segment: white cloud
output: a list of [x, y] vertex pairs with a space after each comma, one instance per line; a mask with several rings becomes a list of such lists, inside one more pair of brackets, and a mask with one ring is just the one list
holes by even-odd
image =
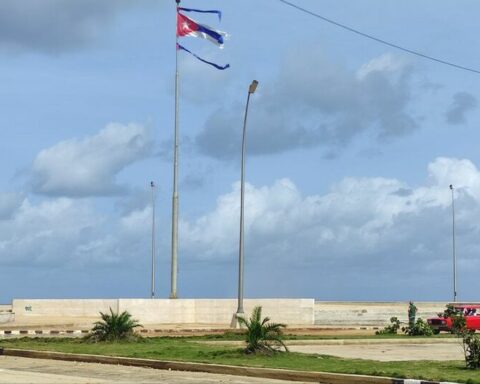
[[409, 66], [408, 62], [404, 59], [400, 57], [387, 53], [373, 59], [367, 63], [361, 66], [357, 73], [357, 79], [362, 80], [370, 74], [377, 72], [391, 72], [393, 73], [401, 71], [405, 68]]
[[[304, 196], [289, 179], [278, 180], [272, 185], [258, 188], [247, 184], [246, 191], [245, 223], [247, 249], [251, 259], [257, 262], [264, 260], [275, 261], [277, 267], [294, 259], [298, 266], [306, 263], [312, 267], [326, 265], [336, 271], [346, 268], [365, 270], [375, 268], [397, 280], [407, 273], [420, 273], [436, 268], [448, 269], [450, 264], [449, 254], [451, 247], [451, 196], [448, 186], [452, 182], [457, 184], [458, 241], [463, 264], [471, 263], [478, 264], [477, 256], [480, 228], [477, 218], [480, 213], [480, 172], [469, 160], [438, 158], [429, 165], [426, 185], [413, 188], [400, 180], [381, 178], [347, 178], [332, 186], [328, 194]], [[237, 182], [231, 192], [220, 197], [214, 210], [192, 222], [183, 222], [181, 228], [184, 251], [192, 257], [206, 260], [234, 258], [238, 248], [239, 213], [239, 186]], [[415, 270], [409, 270], [414, 263]]]
[[40, 152], [35, 159], [32, 166], [32, 185], [34, 192], [47, 195], [57, 196], [80, 197], [96, 195], [108, 195], [120, 192], [123, 188], [116, 184], [115, 177], [122, 169], [135, 162], [148, 156], [151, 152], [153, 143], [146, 128], [136, 124], [123, 125], [111, 123], [94, 136], [87, 137], [81, 140], [73, 139], [61, 142]]
[[[445, 282], [451, 275], [451, 195], [448, 185], [453, 182], [456, 187], [457, 251], [463, 297], [468, 296], [467, 283], [472, 290], [480, 289], [476, 273], [479, 267], [480, 207], [480, 172], [472, 162], [465, 159], [439, 158], [428, 164], [428, 174], [423, 185], [411, 186], [400, 180], [376, 177], [366, 178], [346, 178], [331, 186], [327, 193], [304, 195], [290, 179], [281, 179], [268, 186], [257, 187], [247, 183], [245, 214], [246, 267], [251, 278], [259, 279], [266, 274], [282, 281], [280, 294], [317, 296], [318, 286], [323, 288], [322, 297], [383, 299], [402, 298], [416, 292], [428, 282], [428, 289], [420, 296], [426, 299], [444, 299], [449, 292]], [[142, 204], [119, 215], [98, 212], [93, 199], [50, 198], [38, 203], [26, 198], [0, 221], [0, 265], [55, 266], [59, 268], [77, 267], [83, 270], [103, 265], [115, 265], [120, 269], [130, 268], [147, 259], [138, 256], [150, 254], [151, 207]], [[214, 266], [219, 273], [234, 273], [232, 267], [237, 259], [239, 231], [239, 184], [235, 183], [230, 192], [219, 197], [213, 210], [195, 219], [182, 219], [180, 225], [180, 262], [184, 270], [199, 262]], [[247, 286], [279, 293], [276, 279], [267, 284], [250, 282]], [[168, 230], [160, 236], [159, 248], [168, 249]], [[227, 275], [222, 281], [228, 285], [230, 280]], [[201, 277], [191, 284], [201, 284]]]
[[136, 256], [140, 253], [148, 254], [150, 219], [151, 210], [147, 207], [140, 211], [134, 211], [123, 217], [117, 217], [101, 213], [97, 211], [93, 202], [86, 199], [55, 198], [36, 204], [26, 199], [9, 220], [0, 220], [0, 264], [7, 265], [22, 265], [47, 266], [54, 265], [62, 268], [75, 266], [92, 267], [97, 265], [114, 264], [127, 261], [134, 262]]
[[65, 198], [61, 198], [34, 205], [27, 198], [9, 221], [0, 221], [0, 252], [2, 264], [28, 262], [34, 264], [48, 264], [63, 259], [73, 262], [76, 246], [89, 236], [89, 229], [94, 231], [94, 227], [101, 225], [102, 218], [94, 212], [93, 207], [85, 201], [75, 201]]
[[429, 164], [428, 168], [432, 184], [437, 185], [441, 188], [453, 184], [455, 188], [460, 189], [465, 192], [476, 200], [480, 200], [480, 180], [477, 167], [468, 159], [454, 159], [440, 157], [434, 163]]

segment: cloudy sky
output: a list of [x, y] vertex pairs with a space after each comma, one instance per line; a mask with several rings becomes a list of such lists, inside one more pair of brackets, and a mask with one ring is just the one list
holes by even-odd
[[[419, 58], [348, 32], [274, 0], [184, 0], [183, 6], [223, 10], [222, 24], [212, 15], [200, 15], [195, 18], [231, 34], [222, 51], [203, 39], [183, 38], [181, 44], [209, 60], [232, 67], [220, 72], [181, 52], [180, 151], [179, 297], [235, 297], [237, 280], [241, 131], [248, 86], [253, 78], [260, 82], [256, 95], [252, 96], [249, 115], [246, 202], [245, 290], [248, 297], [310, 297], [324, 300], [450, 300], [452, 296], [452, 219], [450, 183], [455, 186], [459, 299], [478, 300], [480, 285], [480, 173], [478, 87], [480, 75]], [[167, 298], [170, 287], [170, 255], [175, 48], [175, 5], [173, 0], [1, 0], [0, 5], [0, 303], [16, 298], [117, 297], [148, 297], [150, 282], [151, 230], [150, 180], [157, 184], [157, 295]], [[480, 70], [480, 53], [476, 53], [480, 4], [473, 0], [464, 0], [460, 8], [455, 0], [394, 1], [374, 0], [290, 0], [296, 4], [368, 34], [447, 61]]]

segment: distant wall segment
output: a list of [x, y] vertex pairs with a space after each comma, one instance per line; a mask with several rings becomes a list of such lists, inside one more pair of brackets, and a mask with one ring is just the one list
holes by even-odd
[[[330, 327], [328, 326], [341, 327], [384, 326], [389, 323], [391, 317], [397, 317], [401, 322], [408, 323], [408, 310], [409, 302], [349, 302], [317, 301], [315, 304], [315, 324], [321, 326]], [[425, 319], [434, 317], [445, 309], [447, 302], [414, 302], [418, 310], [415, 317]]]

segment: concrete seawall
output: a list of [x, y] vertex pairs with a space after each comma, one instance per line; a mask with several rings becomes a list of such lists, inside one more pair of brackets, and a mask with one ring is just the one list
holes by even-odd
[[[115, 311], [128, 311], [141, 323], [147, 326], [164, 324], [177, 325], [212, 325], [228, 327], [236, 310], [236, 299], [103, 299], [53, 300], [23, 299], [13, 301], [12, 306], [1, 306], [0, 311], [0, 323], [14, 322], [18, 324], [43, 325], [80, 325], [87, 327], [99, 319], [99, 312], [109, 312], [110, 308]], [[397, 317], [402, 323], [407, 323], [408, 302], [345, 302], [315, 301], [312, 299], [245, 299], [245, 312], [248, 317], [255, 305], [262, 305], [263, 315], [268, 316], [274, 321], [302, 327], [315, 326], [328, 328], [373, 327], [382, 327], [389, 323], [390, 317]], [[435, 316], [445, 308], [446, 302], [415, 302], [418, 309], [417, 316], [425, 319]]]
[[[90, 324], [99, 319], [99, 312], [109, 312], [110, 308], [114, 311], [128, 311], [142, 324], [212, 324], [229, 326], [237, 306], [237, 301], [233, 299], [139, 299], [77, 300], [51, 300], [25, 299], [19, 300], [15, 299], [12, 304], [16, 322], [26, 324]], [[310, 326], [314, 324], [314, 299], [245, 299], [244, 304], [245, 312], [248, 317], [255, 306], [262, 306], [264, 316], [269, 316], [276, 322], [282, 322], [289, 325]]]
[[0, 312], [0, 324], [4, 324], [6, 323], [13, 322], [15, 318], [13, 313], [9, 312]]

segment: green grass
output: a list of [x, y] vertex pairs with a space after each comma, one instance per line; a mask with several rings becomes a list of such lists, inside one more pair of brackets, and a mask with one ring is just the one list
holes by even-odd
[[278, 353], [271, 357], [265, 356], [245, 356], [241, 350], [235, 347], [211, 345], [194, 342], [205, 337], [165, 338], [147, 338], [140, 342], [130, 343], [87, 343], [80, 339], [66, 339], [29, 338], [2, 340], [0, 346], [7, 348], [18, 348], [64, 352], [168, 360], [199, 362], [221, 364], [276, 368], [310, 371], [318, 371], [408, 378], [480, 384], [480, 371], [474, 371], [466, 369], [463, 361], [450, 361], [444, 362], [430, 361], [384, 362], [356, 359], [346, 359], [321, 355], [311, 355], [296, 353]]
[[[442, 339], [455, 338], [455, 335], [448, 333], [442, 333], [437, 335], [427, 336], [410, 336], [400, 333], [398, 334], [393, 334], [377, 335], [373, 334], [345, 335], [326, 335], [322, 334], [318, 335], [304, 334], [306, 335], [288, 334], [283, 335], [285, 340], [335, 340], [376, 339], [408, 339], [413, 340], [421, 338]], [[232, 332], [227, 332], [223, 334], [211, 334], [207, 335], [190, 337], [190, 339], [209, 340], [218, 340], [227, 341], [244, 340], [245, 338], [243, 334], [234, 331]]]

